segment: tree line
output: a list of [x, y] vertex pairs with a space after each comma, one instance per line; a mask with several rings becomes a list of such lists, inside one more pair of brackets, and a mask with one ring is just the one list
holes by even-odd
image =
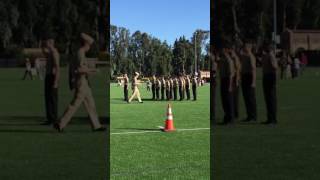
[[[99, 11], [99, 0], [0, 0], [0, 57], [12, 57], [23, 48], [39, 48], [41, 41], [44, 37], [51, 36], [55, 38], [57, 47], [61, 53], [66, 55], [73, 54], [79, 46], [79, 34], [82, 32], [88, 33], [96, 39], [99, 39], [98, 24], [99, 16], [103, 15]], [[92, 53], [97, 53], [99, 49], [99, 43], [96, 43]]]
[[[214, 23], [217, 25], [217, 31], [220, 41], [226, 39], [235, 43], [235, 44], [240, 46], [245, 41], [250, 40], [257, 44], [258, 47], [267, 41], [272, 42], [273, 22], [274, 17], [273, 12], [273, 0], [222, 0], [216, 4], [220, 7], [216, 7], [218, 14], [217, 13], [218, 22]], [[287, 29], [320, 29], [320, 0], [276, 0], [277, 10], [277, 28], [278, 26], [277, 34], [280, 34]]]
[[[169, 45], [166, 41], [163, 41], [144, 32], [136, 31], [131, 34], [129, 30], [123, 27], [118, 27], [114, 25], [111, 25], [110, 30], [110, 41], [111, 75], [116, 76], [126, 73], [131, 76], [136, 71], [146, 76], [157, 75], [166, 75], [193, 74], [195, 69], [200, 70], [209, 70], [209, 32], [199, 29], [194, 32], [192, 37], [188, 40], [184, 35], [176, 39], [173, 45]], [[197, 65], [195, 65], [195, 53], [196, 51]]]

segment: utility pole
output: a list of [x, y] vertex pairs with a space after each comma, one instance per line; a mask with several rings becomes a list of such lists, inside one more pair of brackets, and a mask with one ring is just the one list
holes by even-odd
[[274, 10], [273, 14], [274, 18], [273, 16], [274, 31], [273, 39], [274, 47], [274, 53], [276, 53], [277, 41], [277, 0], [274, 0], [273, 3], [273, 12]]
[[195, 59], [195, 64], [194, 67], [195, 65], [194, 74], [198, 73], [197, 72], [197, 55], [196, 46], [197, 42], [196, 44], [198, 31], [196, 31], [195, 34], [194, 47], [195, 45], [194, 49], [195, 47], [194, 51]]

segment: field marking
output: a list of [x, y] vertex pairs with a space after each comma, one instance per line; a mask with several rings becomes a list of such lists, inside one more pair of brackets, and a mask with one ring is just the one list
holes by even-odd
[[[160, 128], [159, 131], [144, 131], [136, 132], [138, 131], [132, 132], [124, 132], [114, 133], [110, 133], [110, 135], [121, 135], [134, 134], [138, 134], [153, 133], [163, 133], [163, 130], [162, 132]], [[194, 128], [190, 129], [176, 129], [176, 132], [187, 131], [195, 131], [206, 130], [210, 130], [210, 128]]]

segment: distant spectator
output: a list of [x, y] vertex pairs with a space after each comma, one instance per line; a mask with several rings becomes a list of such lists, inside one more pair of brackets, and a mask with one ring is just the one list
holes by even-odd
[[308, 59], [305, 53], [303, 52], [302, 52], [300, 57], [300, 61], [301, 67], [300, 72], [301, 76], [303, 72], [308, 64]]
[[279, 62], [280, 70], [280, 75], [281, 79], [284, 79], [285, 77], [286, 70], [288, 62], [288, 56], [286, 52], [283, 52], [282, 57], [281, 57]]
[[300, 68], [300, 61], [298, 57], [296, 55], [294, 59], [293, 58], [292, 69], [292, 78], [294, 78], [298, 77], [299, 72]]

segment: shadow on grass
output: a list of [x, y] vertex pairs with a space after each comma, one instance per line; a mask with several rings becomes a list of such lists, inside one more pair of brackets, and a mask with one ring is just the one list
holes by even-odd
[[0, 133], [45, 133], [49, 134], [54, 133], [56, 132], [52, 130], [53, 131], [47, 130], [33, 130], [29, 129], [31, 130], [25, 129], [0, 129]]
[[[36, 126], [43, 125], [41, 124], [45, 121], [45, 117], [39, 116], [0, 116], [0, 126]], [[90, 124], [90, 120], [89, 117], [73, 117], [71, 120], [70, 124]], [[109, 125], [110, 123], [110, 117], [99, 117], [99, 119], [102, 124], [106, 124]]]
[[115, 128], [113, 129], [126, 130], [132, 130], [147, 131], [161, 131], [161, 129], [159, 128]]
[[[145, 101], [150, 101], [159, 102], [163, 102], [168, 101], [166, 99], [162, 100], [154, 100], [151, 98], [143, 98], [140, 100]], [[111, 100], [118, 102], [119, 101], [124, 103], [128, 103], [122, 98], [113, 98], [109, 100], [113, 101]], [[137, 101], [138, 103], [137, 99], [135, 99], [131, 102]], [[175, 100], [171, 100], [169, 101], [173, 101]], [[174, 101], [178, 101], [180, 100], [176, 100]], [[114, 104], [113, 102], [112, 104]]]
[[222, 123], [224, 122], [222, 121], [218, 121], [220, 122], [213, 123], [213, 125], [214, 127], [219, 126], [255, 126], [253, 125], [259, 126], [264, 125], [258, 122], [245, 122], [237, 121], [233, 123], [229, 124]]
[[54, 128], [50, 129], [50, 128], [46, 130], [42, 130], [24, 129], [0, 129], [0, 133], [23, 133], [44, 134], [55, 134], [59, 135], [68, 134], [93, 134], [91, 133], [98, 134], [102, 134], [108, 132], [106, 131], [96, 132], [92, 132], [92, 131], [89, 126], [88, 130], [65, 130], [64, 132], [60, 133], [53, 129]]

